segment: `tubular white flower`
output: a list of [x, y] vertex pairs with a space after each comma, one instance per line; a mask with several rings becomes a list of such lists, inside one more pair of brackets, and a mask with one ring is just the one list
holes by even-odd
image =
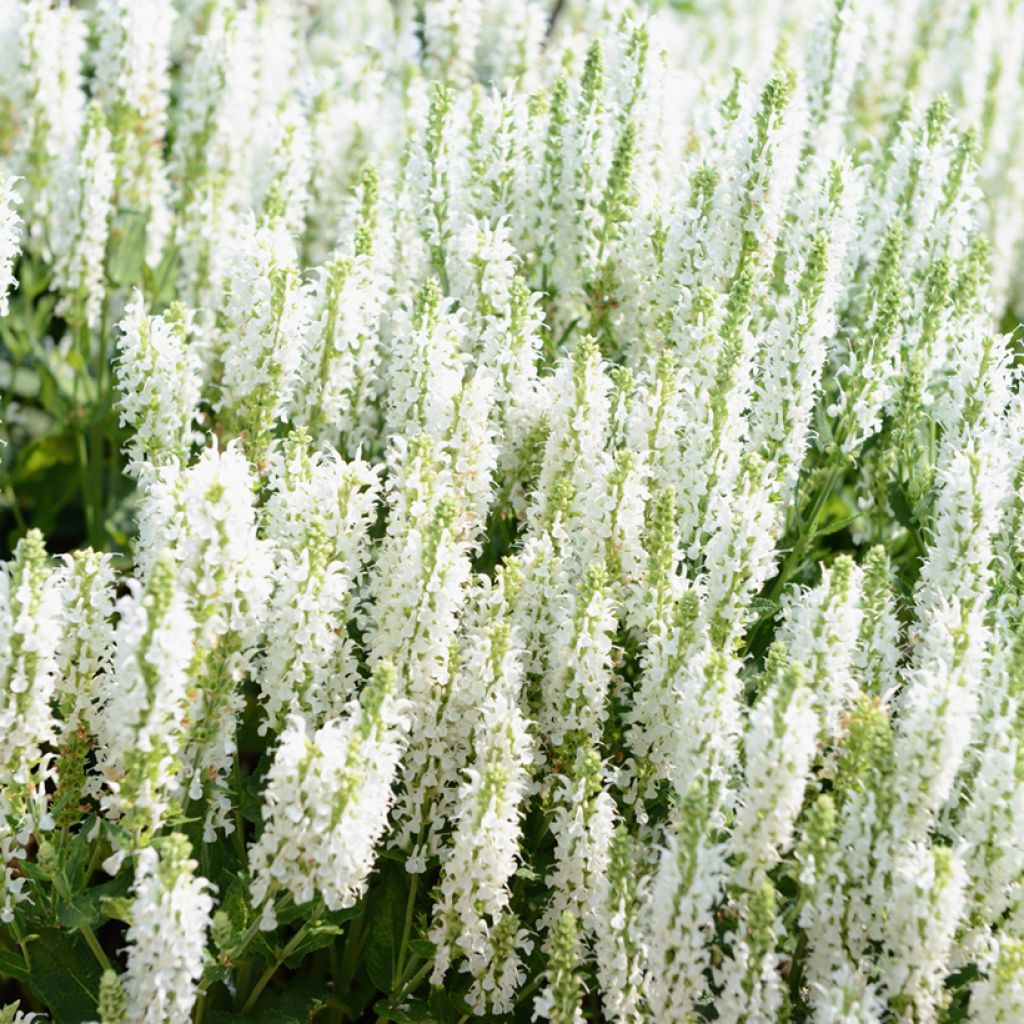
[[987, 972], [972, 985], [968, 1019], [974, 1024], [1010, 1024], [1024, 1014], [1024, 945], [1021, 940], [1008, 936], [1000, 936], [993, 943], [993, 949], [988, 952], [983, 962]]
[[189, 670], [193, 657], [194, 621], [188, 610], [185, 593], [175, 581], [173, 563], [167, 555], [154, 563], [145, 589], [137, 581], [129, 581], [129, 594], [118, 601], [110, 686], [100, 722], [98, 762], [108, 790], [101, 803], [111, 816], [121, 820], [132, 841], [143, 845], [182, 798], [181, 757], [186, 736], [184, 722], [191, 702]]
[[43, 538], [38, 530], [33, 530], [19, 542], [12, 562], [3, 565], [0, 574], [0, 621], [3, 625], [0, 642], [0, 730], [4, 737], [4, 749], [0, 767], [0, 782], [13, 795], [32, 786], [43, 758], [43, 746], [52, 738], [54, 725], [50, 704], [55, 690], [57, 666], [56, 656], [60, 635], [60, 598], [59, 581], [49, 569]]
[[438, 439], [446, 438], [452, 425], [457, 396], [462, 388], [466, 359], [463, 349], [466, 328], [464, 314], [451, 310], [451, 303], [443, 298], [436, 281], [431, 279], [421, 290], [413, 304], [402, 308], [396, 321], [387, 371], [387, 396], [385, 410], [385, 435], [424, 433]]
[[810, 767], [817, 749], [817, 717], [813, 692], [804, 676], [803, 665], [797, 661], [785, 663], [785, 653], [774, 652], [783, 664], [774, 664], [767, 669], [767, 690], [750, 711], [744, 738], [745, 783], [737, 798], [737, 811], [732, 836], [732, 847], [738, 865], [735, 883], [750, 889], [758, 872], [769, 872], [788, 849], [809, 781]]
[[833, 737], [856, 692], [853, 664], [862, 616], [860, 601], [862, 571], [844, 554], [836, 559], [831, 567], [822, 570], [822, 582], [816, 587], [787, 594], [783, 602], [783, 619], [776, 634], [792, 660], [802, 665], [821, 720], [820, 735], [826, 739]]
[[231, 829], [227, 778], [231, 772], [236, 744], [236, 719], [243, 700], [240, 683], [249, 670], [263, 629], [271, 592], [272, 555], [269, 542], [257, 537], [256, 499], [249, 464], [234, 442], [223, 451], [206, 448], [196, 464], [186, 469], [173, 464], [149, 470], [143, 479], [143, 500], [139, 511], [140, 571], [148, 579], [153, 552], [168, 552], [196, 623], [195, 648], [190, 670], [197, 685], [197, 698], [189, 716], [190, 747], [185, 757], [191, 799], [210, 796], [205, 837], [211, 840], [216, 827]]
[[[528, 782], [527, 767], [531, 761], [530, 740], [521, 714], [514, 702], [515, 687], [496, 692], [488, 701], [476, 731], [474, 766], [469, 769], [460, 793], [460, 803], [450, 856], [444, 861], [430, 937], [437, 947], [432, 978], [437, 985], [442, 981], [454, 954], [467, 959], [463, 968], [474, 977], [474, 1004], [484, 1013], [489, 1003], [498, 1014], [511, 1010], [513, 992], [506, 987], [490, 992], [482, 986], [493, 972], [500, 951], [497, 940], [510, 912], [509, 883], [520, 861], [520, 823]], [[520, 971], [506, 960], [502, 969]], [[512, 956], [519, 959], [520, 950], [512, 950]]]
[[378, 184], [375, 172], [364, 171], [362, 182], [362, 208], [355, 234], [354, 255], [338, 252], [318, 271], [313, 285], [309, 333], [302, 354], [301, 378], [304, 385], [294, 399], [298, 417], [314, 433], [331, 441], [353, 455], [363, 441], [376, 440], [377, 426], [374, 404], [380, 355], [379, 330], [385, 303], [387, 279], [380, 266], [381, 256], [375, 252]]
[[266, 533], [276, 544], [276, 586], [267, 617], [267, 640], [258, 675], [268, 722], [261, 727], [279, 728], [285, 715], [299, 714], [315, 727], [326, 715], [337, 715], [352, 696], [358, 677], [357, 654], [346, 630], [354, 616], [358, 586], [368, 554], [369, 532], [376, 510], [378, 479], [376, 472], [362, 460], [346, 463], [332, 450], [310, 453], [307, 434], [298, 432], [285, 441], [272, 460], [274, 489], [265, 507]]
[[219, 346], [223, 368], [220, 410], [246, 437], [248, 450], [262, 454], [275, 424], [286, 417], [296, 384], [301, 358], [302, 339], [308, 331], [309, 317], [308, 295], [299, 275], [295, 246], [283, 223], [261, 224], [250, 214], [233, 242], [225, 274], [224, 296], [220, 314], [226, 324]]
[[188, 1024], [198, 993], [197, 987], [205, 966], [205, 950], [213, 903], [208, 880], [196, 875], [197, 862], [191, 858], [191, 846], [182, 835], [175, 833], [162, 842], [158, 850], [148, 846], [136, 854], [136, 873], [132, 888], [131, 922], [126, 935], [128, 946], [127, 968], [121, 979], [127, 998], [126, 1015], [131, 1024]]
[[714, 912], [720, 900], [727, 867], [725, 846], [715, 841], [712, 833], [715, 815], [712, 805], [695, 787], [689, 794], [684, 792], [675, 827], [668, 834], [665, 847], [661, 850], [645, 906], [645, 939], [648, 950], [647, 998], [655, 1018], [668, 1024], [688, 1024], [699, 1005], [705, 1001], [709, 993], [708, 972], [711, 962], [714, 933]]
[[60, 209], [63, 191], [70, 187], [73, 179], [71, 158], [82, 137], [85, 111], [82, 69], [87, 30], [85, 11], [64, 5], [54, 6], [47, 0], [23, 0], [9, 5], [16, 24], [12, 38], [6, 41], [16, 58], [15, 66], [10, 68], [0, 91], [19, 113], [22, 123], [13, 143], [15, 167], [24, 180], [23, 185], [26, 195], [26, 248], [47, 258], [52, 256], [53, 236], [61, 230]]
[[140, 462], [145, 458], [157, 465], [186, 458], [193, 439], [193, 425], [200, 396], [200, 359], [191, 342], [192, 315], [178, 304], [165, 315], [147, 315], [142, 294], [137, 289], [125, 309], [125, 317], [118, 326], [120, 333], [117, 344], [120, 355], [115, 367], [120, 393], [121, 424], [132, 428], [129, 450], [135, 473], [141, 472]]
[[0, 317], [7, 316], [9, 308], [9, 294], [18, 285], [14, 276], [14, 266], [20, 251], [21, 222], [15, 209], [19, 200], [14, 187], [17, 179], [11, 178], [4, 180], [0, 177]]
[[104, 272], [116, 177], [116, 166], [111, 134], [99, 104], [93, 103], [89, 108], [80, 148], [66, 169], [68, 186], [58, 194], [52, 245], [54, 252], [54, 277], [61, 293], [57, 306], [58, 312], [74, 322], [83, 324], [93, 331], [99, 327], [104, 291]]
[[945, 847], [930, 848], [920, 843], [912, 843], [902, 849], [893, 863], [893, 887], [887, 931], [888, 949], [881, 959], [880, 988], [890, 1002], [894, 1000], [907, 1007], [903, 1019], [911, 1019], [910, 1014], [925, 1019], [934, 1014], [942, 995], [943, 980], [949, 972], [958, 921], [963, 910], [964, 867], [957, 853]]
[[481, 29], [483, 3], [479, 0], [470, 0], [466, 2], [454, 2], [450, 0], [426, 0], [423, 14], [426, 51], [426, 67], [430, 77], [444, 79], [460, 84], [469, 80], [475, 68], [475, 55]]
[[158, 264], [170, 226], [169, 189], [162, 153], [170, 92], [171, 34], [176, 14], [171, 0], [100, 0], [96, 8], [95, 94], [104, 107], [112, 133], [117, 166], [117, 205], [146, 215], [146, 256], [150, 265]]
[[274, 901], [279, 892], [288, 892], [297, 904], [307, 903], [318, 894], [330, 911], [353, 906], [364, 894], [378, 845], [387, 828], [393, 786], [408, 724], [405, 702], [396, 695], [395, 670], [382, 661], [358, 701], [352, 701], [345, 716], [332, 719], [313, 734], [299, 717], [290, 719], [276, 750], [264, 790], [264, 830], [249, 852], [254, 906], [262, 909], [261, 928], [275, 928]]
[[56, 695], [61, 717], [61, 731], [65, 734], [82, 727], [95, 736], [102, 727], [103, 704], [109, 692], [112, 663], [113, 621], [117, 580], [110, 555], [86, 549], [64, 557], [59, 579], [62, 602], [62, 634], [56, 651], [57, 669]]

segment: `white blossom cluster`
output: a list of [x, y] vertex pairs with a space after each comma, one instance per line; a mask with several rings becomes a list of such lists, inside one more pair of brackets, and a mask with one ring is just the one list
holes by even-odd
[[[105, 1024], [178, 1024], [249, 1017], [426, 1020], [912, 1024], [1019, 1021], [1024, 1012], [1024, 398], [1010, 311], [1024, 302], [1024, 5], [1016, 0], [815, 0], [642, 6], [623, 0], [342, 3], [289, 0], [0, 0], [0, 414], [24, 417], [12, 390], [19, 342], [43, 352], [32, 402], [71, 381], [70, 418], [94, 411], [50, 472], [81, 470], [83, 515], [99, 487], [126, 495], [121, 516], [86, 524], [111, 550], [76, 549], [20, 523], [0, 573], [0, 967], [62, 1021], [39, 984], [33, 943], [65, 941], [101, 963], [89, 1013]], [[308, 1008], [286, 1002], [317, 974]], [[33, 1019], [12, 1005], [0, 1022]]]

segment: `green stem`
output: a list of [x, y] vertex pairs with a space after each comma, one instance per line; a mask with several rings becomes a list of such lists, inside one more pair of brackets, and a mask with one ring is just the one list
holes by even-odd
[[25, 962], [26, 968], [32, 969], [26, 941], [25, 940], [16, 919], [12, 918], [11, 924], [14, 933], [15, 939], [20, 949]]
[[[417, 987], [433, 968], [432, 960], [428, 959], [404, 986], [402, 978], [396, 986], [396, 992], [388, 997], [388, 1002], [391, 1006], [395, 1006]], [[387, 1019], [381, 1015], [377, 1020], [377, 1024], [380, 1024]], [[415, 963], [419, 957], [414, 957], [411, 963]]]
[[835, 463], [830, 467], [827, 478], [816, 494], [808, 517], [790, 552], [786, 557], [768, 595], [769, 600], [776, 600], [790, 578], [797, 562], [805, 556], [807, 547], [816, 538], [818, 522], [827, 502], [844, 469], [844, 463]]
[[402, 975], [405, 965], [406, 952], [408, 948], [418, 886], [419, 876], [413, 873], [408, 896], [400, 950], [396, 969], [399, 976]]
[[544, 974], [540, 973], [520, 992], [516, 1000], [516, 1006], [520, 1005], [534, 993], [539, 987], [544, 978]]
[[280, 967], [298, 947], [304, 939], [313, 922], [312, 918], [306, 921], [285, 947], [277, 956], [274, 963], [263, 973], [250, 993], [242, 1009], [242, 1015], [249, 1014], [262, 992], [272, 979]]
[[365, 914], [353, 920], [346, 938], [338, 978], [336, 979], [337, 991], [342, 992], [348, 991], [355, 976], [363, 944], [362, 939], [365, 926]]
[[104, 970], [112, 970], [112, 966], [108, 958], [99, 943], [91, 927], [87, 924], [82, 924], [80, 929], [85, 940], [97, 961]]

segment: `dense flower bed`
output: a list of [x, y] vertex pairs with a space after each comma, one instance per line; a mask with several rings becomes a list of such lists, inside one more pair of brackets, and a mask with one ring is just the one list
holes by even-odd
[[873, 1024], [1024, 1021], [1024, 408], [1014, 327], [1024, 222], [1024, 5], [1014, 0], [697, 4], [646, 11], [621, 2], [193, 0], [0, 1], [0, 538], [10, 556], [0, 569], [0, 979], [4, 1024], [46, 1014], [62, 1024], [551, 1021]]

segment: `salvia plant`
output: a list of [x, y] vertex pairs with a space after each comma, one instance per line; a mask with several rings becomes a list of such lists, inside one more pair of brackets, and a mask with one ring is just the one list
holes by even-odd
[[1024, 309], [1024, 4], [1017, 0], [739, 0], [640, 5], [625, 0], [0, 0], [0, 1024], [275, 1024], [492, 1021], [513, 1024], [1020, 1024], [1024, 1003], [1024, 401], [1016, 315]]

